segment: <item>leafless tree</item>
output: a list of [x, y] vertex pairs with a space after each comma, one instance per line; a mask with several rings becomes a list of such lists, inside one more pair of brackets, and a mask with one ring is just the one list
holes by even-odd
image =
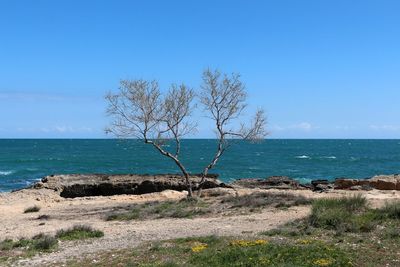
[[[181, 162], [179, 158], [181, 147], [181, 141], [182, 137], [194, 131], [196, 126], [189, 121], [193, 107], [192, 103], [194, 96], [193, 90], [184, 85], [172, 85], [166, 96], [162, 96], [157, 81], [134, 80], [132, 81], [126, 80], [121, 81], [119, 93], [107, 95], [108, 105], [107, 113], [113, 118], [110, 127], [106, 129], [106, 132], [115, 134], [118, 137], [134, 137], [140, 139], [156, 148], [161, 154], [173, 160], [184, 175], [188, 190], [188, 196], [192, 198], [192, 186], [189, 174], [185, 167]], [[175, 142], [175, 150], [172, 152], [167, 150], [164, 145], [169, 141]]]
[[203, 83], [201, 87], [202, 90], [200, 99], [205, 111], [209, 113], [211, 118], [214, 122], [218, 142], [216, 151], [211, 161], [204, 169], [202, 173], [202, 179], [200, 183], [200, 188], [204, 182], [209, 170], [213, 168], [231, 144], [233, 140], [241, 139], [253, 141], [263, 139], [267, 134], [265, 127], [266, 123], [266, 119], [264, 110], [258, 109], [250, 125], [246, 125], [242, 122], [237, 130], [232, 124], [237, 124], [237, 121], [246, 107], [246, 96], [245, 85], [241, 82], [239, 73], [230, 75], [225, 74], [221, 74], [218, 70], [212, 71], [208, 69], [203, 72]]
[[[171, 85], [167, 94], [163, 96], [156, 81], [134, 80], [122, 80], [120, 86], [119, 93], [107, 95], [108, 105], [107, 113], [112, 117], [111, 125], [106, 131], [114, 134], [118, 137], [134, 137], [140, 139], [156, 148], [161, 154], [173, 160], [182, 172], [187, 185], [189, 198], [193, 196], [193, 188], [189, 173], [180, 160], [181, 139], [196, 130], [196, 126], [190, 118], [194, 107], [195, 94], [193, 90], [184, 85]], [[263, 110], [258, 110], [249, 127], [242, 123], [238, 129], [232, 126], [236, 123], [246, 106], [246, 96], [245, 87], [238, 74], [226, 75], [216, 71], [206, 70], [203, 74], [203, 83], [201, 89], [200, 102], [215, 124], [218, 142], [216, 151], [214, 156], [202, 172], [202, 178], [197, 187], [201, 189], [210, 169], [212, 169], [234, 140], [243, 139], [252, 141], [264, 138], [267, 134], [265, 130], [266, 119]], [[174, 151], [168, 151], [164, 145], [170, 141], [174, 142]]]

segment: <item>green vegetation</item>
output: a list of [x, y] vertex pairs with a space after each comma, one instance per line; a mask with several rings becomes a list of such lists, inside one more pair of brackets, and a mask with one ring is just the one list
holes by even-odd
[[327, 243], [321, 242], [303, 242], [291, 240], [280, 242], [272, 240], [258, 239], [238, 239], [211, 236], [195, 238], [179, 239], [147, 244], [138, 248], [133, 251], [128, 249], [126, 250], [112, 251], [95, 256], [97, 263], [93, 263], [93, 258], [87, 258], [83, 260], [68, 262], [68, 266], [179, 266], [283, 266], [308, 266], [312, 267], [325, 266], [352, 266], [349, 258], [345, 251]]
[[261, 233], [272, 238], [287, 239], [291, 240], [300, 239], [322, 242], [327, 242], [341, 248], [349, 253], [353, 266], [399, 266], [398, 255], [400, 251], [400, 231], [399, 202], [386, 203], [382, 208], [375, 209], [369, 208], [366, 199], [360, 196], [354, 196], [341, 199], [320, 199], [313, 202], [311, 214], [308, 218], [292, 222], [285, 225], [280, 228]]
[[[367, 200], [359, 195], [338, 199], [319, 199], [312, 202], [311, 213], [307, 218], [291, 222], [279, 228], [260, 233], [258, 237], [219, 237], [215, 236], [195, 237], [145, 243], [137, 248], [108, 251], [69, 261], [67, 266], [260, 266], [296, 266], [300, 267], [345, 266], [371, 267], [380, 266], [399, 266], [398, 256], [400, 252], [400, 202], [389, 202], [380, 208], [374, 209], [369, 206]], [[133, 218], [190, 217], [195, 215], [192, 211], [215, 212], [215, 206], [204, 200], [185, 200], [174, 202], [157, 202], [137, 205], [128, 212]], [[272, 194], [276, 202], [272, 205], [272, 195], [255, 194], [250, 196], [236, 197], [221, 196], [217, 204], [241, 211], [272, 206], [276, 207], [279, 199], [288, 206], [306, 204], [310, 201], [285, 194]], [[5, 240], [0, 243], [0, 264], [5, 261], [4, 252], [18, 249], [48, 251], [56, 245], [57, 239], [43, 235], [39, 235], [29, 240], [23, 239], [17, 241]], [[86, 226], [76, 226], [70, 229], [59, 231], [55, 238], [70, 240], [102, 236], [103, 233]], [[119, 215], [128, 216], [125, 212]]]
[[376, 219], [375, 212], [368, 210], [367, 206], [367, 202], [365, 198], [357, 194], [356, 196], [337, 199], [320, 199], [313, 202], [311, 214], [309, 221], [310, 226], [332, 230], [347, 232], [368, 232], [374, 229], [377, 223]]
[[16, 248], [20, 248], [25, 249], [25, 250], [30, 252], [30, 254], [37, 252], [46, 251], [50, 251], [54, 249], [57, 245], [58, 241], [54, 237], [47, 235], [43, 234], [39, 234], [30, 239], [28, 239], [22, 238], [17, 241], [14, 241], [10, 239], [7, 239], [1, 242], [0, 243], [0, 250], [3, 251], [8, 251]]
[[386, 203], [381, 209], [372, 209], [368, 207], [366, 199], [358, 195], [356, 196], [338, 199], [321, 199], [313, 202], [311, 215], [308, 221], [309, 225], [318, 228], [323, 228], [329, 230], [335, 230], [338, 234], [341, 232], [351, 232], [355, 233], [360, 232], [369, 232], [374, 231], [377, 225], [381, 225], [390, 224], [392, 220], [400, 220], [400, 202]]
[[383, 208], [377, 210], [378, 216], [381, 219], [395, 219], [400, 220], [400, 201], [397, 201], [393, 202], [387, 202]]
[[103, 237], [104, 233], [103, 232], [98, 230], [94, 230], [92, 227], [83, 225], [75, 225], [75, 226], [69, 229], [65, 230], [59, 230], [56, 235], [56, 239], [57, 238], [61, 240], [77, 240], [91, 238], [96, 238]]
[[103, 232], [95, 230], [88, 226], [76, 225], [70, 229], [58, 231], [55, 237], [48, 235], [42, 233], [37, 235], [30, 239], [22, 238], [15, 241], [10, 239], [6, 239], [0, 242], [0, 265], [6, 265], [6, 263], [12, 266], [12, 262], [22, 257], [31, 257], [35, 255], [40, 252], [49, 252], [53, 251], [57, 248], [58, 244], [58, 240], [74, 240], [98, 237], [104, 236]]
[[24, 213], [28, 213], [39, 212], [41, 208], [38, 206], [36, 205], [25, 209], [24, 212]]
[[[97, 263], [93, 265], [93, 258], [89, 258], [75, 262], [70, 262], [70, 266], [109, 266], [119, 264], [125, 266], [314, 266], [396, 266], [400, 249], [400, 237], [399, 202], [388, 203], [379, 209], [370, 208], [366, 199], [359, 195], [338, 199], [319, 199], [312, 202], [311, 214], [308, 218], [294, 221], [276, 229], [261, 233], [266, 239], [238, 239], [222, 237], [198, 237], [151, 243], [133, 250], [120, 250], [94, 256]], [[233, 209], [251, 208], [255, 209], [270, 206], [280, 207], [279, 199], [288, 206], [310, 203], [307, 199], [302, 200], [291, 195], [279, 194], [270, 195], [254, 194], [249, 196], [237, 197], [225, 197], [221, 199], [221, 203]]]
[[239, 209], [242, 213], [255, 212], [267, 207], [286, 208], [294, 206], [311, 204], [310, 200], [302, 196], [284, 193], [278, 193], [265, 192], [239, 196], [219, 196], [212, 199], [185, 199], [178, 201], [155, 202], [151, 202], [143, 204], [134, 205], [129, 211], [109, 214], [105, 220], [139, 220], [148, 219], [171, 218], [190, 218], [209, 215], [213, 214], [224, 215], [236, 214]]

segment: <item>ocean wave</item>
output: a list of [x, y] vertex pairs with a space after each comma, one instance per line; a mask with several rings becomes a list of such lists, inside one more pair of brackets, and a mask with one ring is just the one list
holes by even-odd
[[329, 159], [336, 159], [336, 156], [325, 156], [323, 157], [320, 158]]
[[310, 159], [310, 157], [305, 155], [301, 155], [303, 156], [297, 156], [294, 158], [303, 159]]
[[14, 173], [14, 171], [0, 171], [0, 176], [6, 176], [10, 175]]
[[252, 166], [248, 168], [250, 169], [248, 170], [260, 170], [261, 168], [260, 167]]

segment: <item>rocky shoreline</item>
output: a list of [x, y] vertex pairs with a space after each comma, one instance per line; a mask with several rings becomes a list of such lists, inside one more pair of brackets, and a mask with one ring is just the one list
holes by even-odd
[[[175, 174], [145, 175], [128, 174], [124, 175], [88, 174], [68, 174], [66, 175], [52, 175], [44, 177], [41, 181], [33, 185], [31, 189], [50, 189], [58, 192], [61, 197], [68, 198], [95, 196], [128, 195], [138, 195], [150, 193], [161, 192], [167, 190], [182, 191], [186, 191], [186, 185], [183, 177]], [[316, 180], [309, 184], [304, 185], [295, 180], [285, 176], [275, 176], [262, 179], [249, 178], [239, 179], [230, 184], [226, 184], [220, 181], [216, 175], [211, 175], [207, 177], [202, 187], [203, 189], [220, 188], [236, 188], [234, 187], [253, 189], [280, 189], [303, 190], [310, 190], [318, 192], [324, 192], [332, 190], [370, 190], [374, 189], [383, 190], [400, 190], [400, 175], [394, 174], [392, 175], [380, 175], [367, 179], [357, 179], [339, 178], [334, 181], [324, 180]], [[199, 175], [191, 177], [194, 191], [198, 189], [201, 177]]]

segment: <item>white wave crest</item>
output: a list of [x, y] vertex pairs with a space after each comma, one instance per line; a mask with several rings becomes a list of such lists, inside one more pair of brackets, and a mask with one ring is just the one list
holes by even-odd
[[336, 159], [336, 156], [326, 156], [324, 157], [321, 158], [328, 159]]
[[297, 156], [294, 158], [303, 159], [310, 159], [310, 157], [305, 155], [301, 155], [303, 156]]
[[6, 176], [14, 173], [14, 171], [0, 171], [0, 176]]

